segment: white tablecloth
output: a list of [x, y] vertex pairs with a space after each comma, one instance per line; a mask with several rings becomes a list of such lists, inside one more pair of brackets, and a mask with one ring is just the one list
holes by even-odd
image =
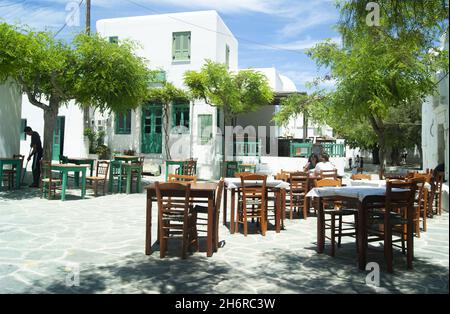
[[[308, 192], [306, 196], [314, 198], [315, 197], [328, 197], [339, 196], [343, 197], [356, 198], [360, 200], [358, 201], [363, 201], [365, 197], [370, 196], [384, 196], [386, 192], [386, 187], [372, 187], [366, 186], [356, 187], [346, 186], [344, 187], [328, 187], [314, 188]], [[402, 189], [393, 189], [393, 192], [402, 191]]]
[[[360, 186], [369, 187], [385, 187], [386, 185], [386, 180], [357, 180], [347, 179], [343, 179], [342, 183], [348, 186], [356, 187]], [[426, 190], [431, 190], [431, 186], [427, 181], [424, 186]]]
[[[241, 179], [239, 178], [225, 178], [224, 183], [225, 183], [225, 187], [230, 190], [238, 188], [242, 186]], [[281, 188], [286, 189], [290, 187], [289, 183], [286, 182], [281, 180], [275, 180], [271, 179], [266, 181], [266, 186], [272, 188]], [[246, 181], [246, 185], [247, 187], [247, 183], [251, 186], [261, 186], [263, 181], [259, 180], [255, 180], [253, 181]]]

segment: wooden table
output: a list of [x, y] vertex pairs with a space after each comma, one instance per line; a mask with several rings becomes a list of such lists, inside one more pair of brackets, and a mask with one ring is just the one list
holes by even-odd
[[0, 187], [4, 186], [3, 185], [3, 169], [4, 165], [9, 164], [15, 166], [16, 174], [16, 182], [15, 187], [20, 190], [22, 171], [22, 160], [19, 158], [0, 158]]
[[[367, 262], [367, 211], [371, 205], [376, 203], [381, 204], [385, 203], [385, 199], [386, 187], [362, 187], [329, 187], [315, 188], [308, 192], [307, 197], [312, 197], [317, 198], [316, 209], [318, 214], [317, 221], [317, 253], [323, 253], [325, 244], [325, 221], [324, 212], [322, 204], [323, 199], [330, 201], [350, 201], [357, 204], [358, 216], [357, 226], [358, 234], [357, 240], [358, 252], [358, 265], [360, 270], [365, 270]], [[407, 252], [408, 268], [412, 269], [413, 251], [413, 232], [414, 226], [413, 222], [414, 216], [414, 206], [407, 209], [407, 245], [408, 249]], [[388, 233], [386, 233], [386, 238], [390, 238]], [[390, 228], [385, 231], [391, 232]]]
[[[90, 166], [90, 176], [93, 176], [94, 165], [95, 159], [89, 158], [69, 157], [67, 157], [67, 163], [71, 164], [80, 165], [86, 165]], [[75, 172], [74, 177], [75, 180], [75, 184], [78, 188], [79, 184], [79, 173], [77, 172]]]
[[[241, 178], [226, 178], [224, 181], [225, 185], [223, 205], [223, 224], [226, 225], [227, 207], [227, 190], [231, 190], [230, 227], [230, 233], [234, 234], [237, 228], [237, 222], [235, 221], [236, 209], [235, 202], [236, 204], [236, 191], [241, 185]], [[266, 185], [267, 189], [275, 193], [276, 198], [275, 203], [275, 223], [276, 233], [281, 233], [282, 209], [283, 203], [282, 199], [286, 188], [289, 188], [289, 184], [281, 180], [267, 180]], [[250, 184], [253, 186], [261, 186], [263, 181], [255, 181]]]
[[51, 170], [53, 170], [61, 172], [63, 177], [62, 180], [62, 187], [61, 200], [65, 202], [65, 197], [68, 179], [68, 173], [71, 172], [77, 173], [81, 172], [82, 174], [81, 189], [81, 197], [84, 198], [86, 194], [86, 174], [87, 166], [70, 164], [52, 164], [51, 166]]
[[[190, 183], [191, 187], [191, 195], [194, 199], [194, 204], [196, 198], [208, 199], [208, 212], [207, 235], [207, 255], [208, 257], [212, 256], [214, 248], [215, 238], [215, 224], [216, 226], [215, 217], [216, 217], [214, 205], [215, 199], [215, 194], [217, 187], [217, 183]], [[151, 247], [152, 211], [152, 205], [153, 201], [156, 201], [156, 192], [154, 183], [144, 187], [147, 191], [146, 218], [146, 228], [145, 251], [146, 256], [151, 254]]]

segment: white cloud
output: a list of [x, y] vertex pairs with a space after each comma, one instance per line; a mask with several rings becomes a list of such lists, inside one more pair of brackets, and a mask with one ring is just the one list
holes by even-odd
[[[307, 38], [305, 39], [290, 42], [281, 44], [271, 44], [267, 46], [265, 46], [269, 49], [274, 49], [295, 50], [302, 51], [311, 48], [324, 41], [324, 39], [314, 39], [310, 37], [312, 36], [307, 36]], [[330, 39], [332, 42], [340, 44], [342, 40], [338, 37], [334, 37]]]
[[[64, 25], [67, 14], [64, 3], [67, 3], [67, 0], [63, 2], [62, 0], [56, 0], [52, 3], [43, 1], [44, 5], [31, 5], [26, 2], [10, 1], [2, 1], [0, 5], [4, 6], [0, 18], [4, 19], [6, 22], [11, 23], [25, 24], [29, 26], [40, 30], [60, 27]], [[55, 5], [55, 1], [62, 5]]]

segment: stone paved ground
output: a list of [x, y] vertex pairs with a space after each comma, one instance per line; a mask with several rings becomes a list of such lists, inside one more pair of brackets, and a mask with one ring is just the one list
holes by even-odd
[[[286, 221], [286, 230], [277, 235], [273, 230], [268, 232], [266, 238], [254, 233], [246, 237], [241, 234], [230, 235], [226, 227], [221, 225], [220, 234], [222, 248], [211, 258], [206, 258], [203, 244], [200, 251], [183, 260], [178, 257], [179, 252], [177, 242], [171, 242], [168, 257], [160, 260], [157, 245], [152, 256], [144, 256], [145, 194], [115, 195], [81, 200], [76, 196], [69, 196], [67, 202], [41, 200], [35, 191], [23, 189], [19, 192], [0, 192], [0, 293], [449, 293], [449, 218], [448, 213], [429, 221], [429, 230], [419, 239], [415, 239], [415, 269], [407, 272], [404, 256], [397, 254], [395, 258], [395, 275], [385, 274], [381, 247], [376, 247], [369, 252], [369, 261], [380, 262], [381, 268], [380, 288], [364, 284], [367, 273], [357, 270], [355, 246], [350, 240], [339, 249], [335, 258], [315, 252], [316, 219]], [[66, 285], [66, 280], [75, 269], [80, 269], [79, 286]], [[156, 229], [154, 225], [152, 232], [155, 240]]]

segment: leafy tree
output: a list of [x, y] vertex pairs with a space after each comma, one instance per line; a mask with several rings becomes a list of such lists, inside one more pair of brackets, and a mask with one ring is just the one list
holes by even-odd
[[169, 143], [170, 131], [170, 106], [177, 101], [189, 101], [190, 95], [186, 92], [182, 90], [177, 88], [171, 83], [166, 82], [159, 88], [154, 88], [149, 91], [149, 95], [148, 100], [152, 102], [157, 103], [162, 105], [162, 112], [164, 123], [163, 122], [164, 133], [164, 137], [165, 151], [166, 157], [169, 161], [171, 159]]
[[71, 45], [55, 39], [51, 33], [34, 31], [30, 28], [0, 23], [0, 83], [10, 78], [17, 82], [27, 96], [31, 104], [42, 109], [44, 113], [44, 159], [51, 159], [53, 132], [59, 109], [62, 105], [66, 105], [71, 100], [75, 100], [80, 107], [90, 106], [101, 111], [110, 110], [118, 112], [139, 106], [146, 97], [148, 90], [148, 80], [149, 72], [144, 59], [134, 56], [133, 51], [136, 45], [131, 42], [125, 41], [118, 45], [112, 44], [97, 35], [91, 36], [80, 34], [75, 37]]
[[[237, 114], [254, 111], [263, 106], [271, 103], [274, 97], [273, 92], [270, 87], [265, 76], [261, 73], [251, 70], [243, 70], [236, 73], [229, 72], [226, 65], [207, 60], [201, 71], [186, 71], [184, 78], [185, 85], [189, 88], [194, 99], [202, 99], [208, 104], [222, 109], [224, 117], [224, 126], [235, 126]], [[225, 141], [222, 141], [223, 163], [223, 167], [225, 167]]]
[[243, 70], [236, 73], [230, 73], [225, 65], [207, 60], [201, 71], [186, 71], [184, 78], [185, 84], [190, 90], [194, 98], [198, 99], [202, 99], [208, 104], [222, 109], [224, 114], [225, 125], [234, 125], [237, 114], [256, 110], [262, 106], [269, 104], [273, 99], [274, 95], [270, 87], [264, 74], [251, 70]]
[[[423, 11], [424, 19], [414, 20], [413, 14], [416, 1], [392, 1], [384, 2], [386, 12], [398, 5], [402, 8], [395, 14], [381, 15], [380, 27], [369, 27], [366, 23], [367, 10], [363, 15], [358, 1], [341, 2], [341, 17], [343, 17], [339, 27], [344, 39], [342, 47], [329, 41], [317, 45], [308, 51], [319, 67], [325, 67], [330, 70], [329, 76], [336, 80], [336, 89], [326, 94], [327, 104], [332, 112], [340, 118], [348, 115], [353, 121], [367, 121], [376, 136], [380, 162], [380, 176], [384, 171], [386, 156], [386, 150], [392, 135], [389, 131], [388, 123], [395, 112], [394, 108], [406, 108], [434, 92], [436, 88], [435, 73], [442, 69], [448, 70], [448, 52], [437, 48], [438, 40], [445, 24], [446, 10], [441, 1], [432, 0], [437, 11], [429, 14]], [[422, 8], [428, 8], [427, 4]]]

